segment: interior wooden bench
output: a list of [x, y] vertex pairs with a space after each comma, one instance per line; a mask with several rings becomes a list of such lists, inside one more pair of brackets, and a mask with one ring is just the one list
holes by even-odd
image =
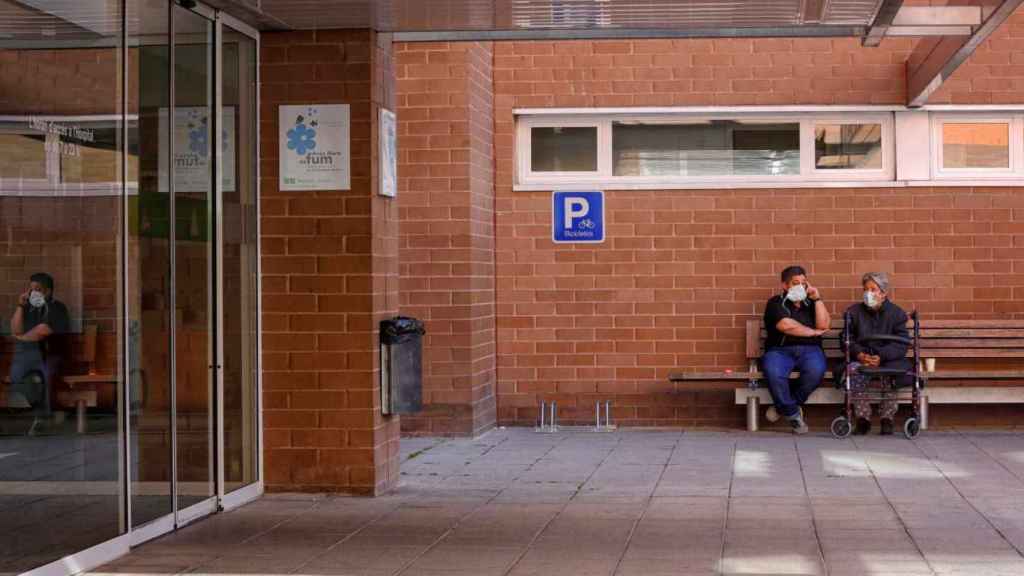
[[[1024, 360], [1024, 320], [921, 320], [920, 325], [920, 353], [922, 360], [932, 358], [940, 368], [942, 359], [956, 359], [990, 363], [1002, 360]], [[991, 381], [1024, 380], [1023, 364], [1012, 368], [987, 369], [940, 369], [930, 372], [921, 372], [925, 385], [922, 401], [922, 430], [927, 428], [927, 404], [991, 404], [1024, 403], [1024, 386], [982, 385]], [[761, 319], [746, 321], [745, 350], [748, 370], [707, 372], [675, 372], [668, 375], [671, 382], [742, 382], [747, 385], [735, 390], [736, 405], [747, 405], [747, 429], [753, 431], [758, 429], [759, 406], [773, 403], [759, 365], [766, 335]], [[833, 374], [828, 370], [821, 386], [809, 397], [808, 404], [841, 404], [844, 400], [843, 392], [832, 386]], [[841, 319], [832, 321], [831, 329], [823, 336], [823, 348], [831, 366], [844, 357], [838, 342], [843, 323]]]

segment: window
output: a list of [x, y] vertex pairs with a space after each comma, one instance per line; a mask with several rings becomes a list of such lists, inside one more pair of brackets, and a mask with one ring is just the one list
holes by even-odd
[[815, 124], [815, 170], [883, 169], [882, 125], [877, 123], [869, 124]]
[[518, 168], [516, 186], [521, 189], [547, 189], [586, 186], [606, 188], [674, 188], [744, 184], [773, 186], [815, 181], [891, 181], [894, 175], [893, 114], [882, 112], [812, 114], [788, 111], [784, 114], [757, 112], [715, 116], [685, 112], [640, 114], [611, 112], [591, 115], [581, 111], [577, 114], [534, 113], [517, 116]]
[[531, 154], [531, 169], [535, 172], [593, 172], [597, 170], [597, 127], [536, 127], [531, 130], [532, 145]]
[[618, 176], [660, 176], [677, 177], [798, 175], [800, 170], [800, 123], [765, 123], [729, 120], [718, 121], [714, 120], [701, 123], [665, 124], [614, 122], [612, 126], [613, 154], [613, 175]]
[[938, 178], [962, 177], [975, 178], [993, 177], [997, 178], [1018, 177], [1024, 173], [1024, 161], [1021, 157], [1021, 142], [1024, 138], [1024, 121], [1020, 115], [986, 116], [955, 114], [941, 114], [933, 117], [933, 159], [934, 175]]

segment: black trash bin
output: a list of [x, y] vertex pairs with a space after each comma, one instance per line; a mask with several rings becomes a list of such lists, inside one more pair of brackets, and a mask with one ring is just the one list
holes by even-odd
[[380, 330], [381, 344], [381, 387], [382, 413], [389, 414], [415, 413], [422, 409], [422, 337], [425, 333], [423, 323], [415, 318], [398, 316], [381, 322]]

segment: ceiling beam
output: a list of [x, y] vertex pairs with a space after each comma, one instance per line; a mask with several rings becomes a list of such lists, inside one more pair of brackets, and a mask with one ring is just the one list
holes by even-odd
[[882, 0], [878, 10], [872, 23], [869, 27], [865, 36], [862, 40], [862, 45], [866, 47], [877, 47], [885, 36], [889, 28], [893, 23], [903, 4], [903, 0]]
[[578, 40], [601, 39], [644, 39], [667, 38], [692, 39], [697, 38], [772, 38], [859, 37], [865, 34], [864, 26], [805, 26], [749, 28], [745, 27], [648, 29], [605, 28], [484, 30], [438, 31], [407, 31], [394, 33], [394, 42], [478, 41], [522, 40]]
[[928, 99], [970, 56], [1024, 1], [1024, 0], [1002, 0], [973, 34], [967, 37], [946, 36], [935, 42], [922, 42], [908, 60], [907, 86], [908, 90], [907, 106], [919, 107], [924, 105]]

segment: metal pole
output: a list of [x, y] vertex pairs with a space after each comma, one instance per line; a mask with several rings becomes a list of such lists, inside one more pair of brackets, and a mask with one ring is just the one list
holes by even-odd
[[595, 404], [596, 426], [596, 429], [600, 430], [601, 426], [600, 401], [596, 401]]
[[747, 431], [754, 432], [758, 431], [759, 398], [755, 395], [749, 395], [747, 401]]
[[550, 413], [550, 418], [549, 427], [553, 432], [556, 428], [557, 424], [556, 423], [557, 414], [556, 412], [557, 402], [553, 401], [551, 404]]
[[610, 414], [610, 400], [606, 400], [605, 405], [605, 426], [609, 428], [611, 427]]
[[920, 397], [919, 416], [920, 430], [928, 430], [929, 407], [927, 395], [922, 394]]
[[544, 401], [540, 401], [540, 414], [539, 429], [542, 430], [544, 429], [545, 419], [545, 410], [546, 406]]

